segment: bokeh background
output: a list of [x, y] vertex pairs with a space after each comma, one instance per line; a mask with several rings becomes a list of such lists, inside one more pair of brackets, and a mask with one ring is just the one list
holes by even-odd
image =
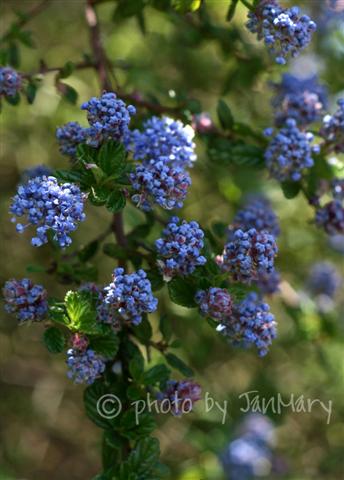
[[[269, 398], [279, 393], [287, 400], [293, 395], [333, 403], [331, 423], [326, 425], [326, 413], [318, 405], [309, 413], [283, 409], [280, 415], [266, 412], [275, 424], [277, 440], [275, 451], [277, 465], [267, 478], [312, 479], [339, 479], [343, 473], [344, 370], [343, 365], [344, 297], [342, 289], [324, 313], [318, 300], [307, 292], [307, 277], [313, 263], [327, 259], [343, 274], [343, 252], [311, 223], [312, 210], [301, 196], [287, 202], [278, 185], [259, 170], [211, 162], [206, 158], [204, 146], [198, 143], [198, 163], [192, 172], [193, 185], [182, 214], [186, 219], [195, 219], [208, 228], [214, 221], [229, 222], [247, 192], [260, 191], [268, 196], [281, 221], [280, 251], [277, 262], [283, 278], [280, 294], [269, 301], [278, 322], [279, 335], [266, 358], [258, 359], [254, 351], [236, 350], [226, 344], [195, 312], [174, 305], [170, 307], [175, 337], [181, 340], [180, 355], [195, 369], [197, 381], [219, 402], [228, 401], [228, 418], [223, 426], [218, 409], [205, 414], [203, 401], [198, 403], [195, 412], [181, 419], [160, 415], [157, 435], [161, 442], [163, 460], [171, 469], [171, 480], [225, 479], [218, 457], [230, 440], [243, 414], [239, 409], [246, 404], [237, 397], [244, 392], [256, 389], [262, 397]], [[167, 15], [147, 6], [144, 26], [134, 18], [121, 18], [116, 0], [106, 2], [98, 7], [105, 47], [115, 66], [116, 80], [123, 90], [156, 97], [166, 104], [172, 105], [185, 95], [201, 102], [202, 109], [216, 119], [216, 106], [219, 96], [226, 99], [236, 119], [261, 130], [272, 123], [270, 80], [280, 80], [281, 69], [270, 62], [264, 50], [244, 28], [246, 9], [240, 4], [232, 24], [224, 22], [229, 1], [206, 1], [209, 17], [206, 27], [198, 28], [192, 16]], [[53, 356], [45, 351], [41, 339], [43, 326], [19, 326], [1, 311], [0, 338], [1, 427], [0, 479], [55, 480], [87, 480], [99, 471], [100, 432], [85, 416], [82, 403], [82, 387], [71, 384], [66, 378], [64, 354]], [[35, 102], [31, 107], [24, 101], [16, 107], [5, 104], [1, 115], [1, 159], [0, 168], [1, 214], [1, 285], [9, 278], [30, 275], [35, 281], [45, 283], [51, 295], [61, 296], [71, 286], [58, 284], [55, 277], [36, 271], [51, 264], [51, 252], [48, 247], [36, 249], [29, 245], [29, 236], [17, 235], [7, 213], [10, 199], [24, 170], [40, 163], [55, 168], [66, 168], [68, 162], [59, 154], [55, 138], [55, 128], [74, 119], [85, 125], [85, 117], [79, 107], [82, 102], [99, 93], [97, 80], [92, 70], [76, 71], [65, 81], [80, 93], [76, 105], [71, 105], [56, 92], [53, 73], [43, 78]], [[41, 59], [50, 67], [62, 65], [68, 60], [77, 62], [90, 52], [82, 0], [52, 0], [49, 7], [29, 23], [36, 49], [21, 48], [21, 71], [36, 72]], [[316, 72], [329, 89], [331, 110], [344, 88], [344, 23], [324, 9], [325, 1], [310, 0], [300, 3], [321, 25], [311, 46], [289, 68], [295, 74], [309, 75]], [[89, 205], [86, 220], [74, 235], [75, 245], [85, 243], [97, 235], [109, 223], [109, 213]], [[30, 10], [36, 1], [7, 1], [2, 4], [1, 35], [15, 18], [14, 10]], [[99, 282], [107, 282], [116, 263], [99, 253], [95, 260]], [[140, 213], [129, 207], [125, 213], [126, 229], [141, 221]], [[162, 310], [167, 298], [160, 294]], [[156, 238], [160, 230], [155, 230], [150, 238]]]

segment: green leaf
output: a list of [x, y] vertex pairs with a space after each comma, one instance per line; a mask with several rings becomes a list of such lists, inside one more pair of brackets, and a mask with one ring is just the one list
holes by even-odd
[[112, 213], [116, 213], [120, 211], [124, 208], [126, 203], [126, 199], [124, 195], [121, 191], [115, 191], [110, 194], [110, 195], [107, 200], [106, 205], [107, 209]]
[[220, 123], [223, 128], [223, 129], [228, 130], [232, 129], [234, 124], [234, 120], [230, 109], [227, 104], [224, 100], [220, 99], [217, 106], [217, 112]]
[[127, 253], [126, 249], [119, 245], [112, 243], [108, 243], [103, 246], [103, 250], [104, 254], [108, 256], [117, 260], [120, 259], [126, 259], [127, 257]]
[[105, 418], [99, 414], [99, 400], [105, 395], [109, 393], [108, 389], [106, 387], [101, 380], [97, 380], [84, 391], [84, 404], [87, 416], [98, 426], [101, 428], [106, 429], [112, 428], [112, 420], [108, 418]]
[[171, 322], [167, 315], [162, 315], [160, 318], [159, 324], [159, 328], [165, 341], [168, 343], [172, 336], [172, 327]]
[[133, 378], [136, 382], [140, 383], [144, 370], [144, 361], [142, 355], [135, 355], [135, 357], [130, 360], [129, 365], [129, 371]]
[[231, 0], [231, 2], [226, 16], [226, 20], [229, 22], [232, 20], [235, 14], [236, 8], [239, 1], [240, 0]]
[[157, 291], [161, 289], [164, 285], [164, 281], [162, 276], [158, 268], [156, 267], [155, 267], [149, 270], [146, 270], [147, 276], [151, 284], [152, 289], [153, 291]]
[[201, 5], [201, 0], [172, 0], [172, 7], [177, 11], [184, 14], [189, 12], [193, 12], [199, 9]]
[[60, 82], [60, 85], [63, 85], [63, 87], [59, 88], [59, 90], [62, 94], [65, 99], [70, 103], [74, 105], [76, 104], [78, 98], [78, 94], [76, 90], [71, 86]]
[[148, 386], [149, 385], [151, 386], [161, 382], [165, 383], [170, 377], [170, 375], [171, 371], [167, 368], [165, 364], [158, 364], [153, 367], [144, 373], [143, 378], [143, 383]]
[[57, 323], [68, 326], [70, 322], [69, 318], [66, 314], [66, 310], [65, 308], [60, 306], [53, 305], [49, 307], [49, 311], [48, 314], [49, 319]]
[[110, 332], [107, 336], [94, 338], [91, 339], [90, 344], [91, 348], [104, 357], [109, 359], [114, 358], [118, 351], [119, 347], [119, 338], [114, 332]]
[[166, 353], [165, 357], [170, 366], [176, 369], [185, 376], [188, 377], [192, 377], [194, 374], [193, 370], [184, 363], [185, 362], [172, 353]]
[[301, 185], [299, 182], [287, 181], [286, 181], [281, 183], [281, 187], [284, 195], [287, 199], [292, 199], [296, 197], [300, 191], [301, 189]]
[[20, 95], [18, 92], [13, 96], [5, 96], [6, 101], [11, 105], [15, 106], [19, 104], [20, 102]]
[[123, 172], [123, 168], [125, 165], [126, 153], [124, 145], [121, 143], [111, 141], [106, 143], [100, 148], [97, 159], [97, 162], [99, 166], [107, 175], [112, 176], [116, 174], [121, 175]]
[[97, 151], [96, 149], [88, 145], [84, 144], [80, 144], [77, 148], [77, 157], [82, 163], [87, 164], [91, 164], [96, 163], [96, 159]]
[[96, 312], [91, 301], [88, 297], [86, 292], [80, 292], [68, 291], [65, 297], [65, 303], [68, 315], [71, 321], [70, 328], [86, 334], [101, 334], [107, 331], [106, 325], [99, 323], [97, 320]]
[[134, 409], [130, 409], [123, 415], [121, 419], [120, 426], [122, 431], [122, 435], [132, 440], [136, 440], [143, 437], [146, 437], [156, 429], [156, 423], [151, 413], [147, 412], [141, 413], [138, 418], [136, 413]]
[[65, 344], [65, 338], [63, 333], [58, 328], [54, 327], [50, 327], [44, 332], [43, 339], [45, 345], [50, 353], [60, 353], [63, 351]]
[[81, 249], [78, 253], [78, 257], [80, 261], [85, 262], [89, 260], [97, 253], [99, 245], [99, 242], [96, 240], [91, 242]]
[[133, 327], [133, 331], [135, 335], [143, 344], [147, 344], [152, 336], [152, 334], [153, 334], [151, 325], [146, 315], [142, 317], [142, 321], [137, 325]]
[[74, 182], [78, 183], [82, 180], [83, 176], [81, 172], [59, 169], [54, 171], [54, 176], [58, 179], [62, 180], [66, 182]]
[[26, 88], [25, 92], [27, 100], [29, 104], [33, 104], [34, 100], [36, 96], [37, 89], [37, 85], [33, 82], [29, 82]]
[[127, 460], [121, 464], [119, 471], [118, 480], [155, 480], [162, 477], [153, 470], [157, 466], [160, 453], [159, 443], [157, 439], [152, 437], [148, 437], [138, 441], [135, 447], [130, 454]]
[[72, 74], [75, 69], [75, 65], [73, 62], [69, 61], [67, 61], [63, 67], [61, 69], [58, 74], [59, 78], [63, 79], [68, 77]]
[[192, 284], [185, 279], [179, 278], [175, 278], [168, 283], [168, 289], [170, 298], [173, 302], [177, 304], [188, 308], [192, 308], [197, 306], [194, 298], [197, 290]]
[[43, 266], [39, 265], [29, 264], [28, 266], [27, 264], [26, 271], [29, 273], [39, 273], [46, 272], [46, 268]]
[[235, 302], [239, 302], [243, 300], [252, 289], [253, 288], [246, 285], [240, 284], [233, 285], [233, 284], [227, 288], [230, 294], [233, 298]]

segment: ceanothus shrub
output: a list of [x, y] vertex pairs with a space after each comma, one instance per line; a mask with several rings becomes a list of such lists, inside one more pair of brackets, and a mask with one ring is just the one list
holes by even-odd
[[[48, 73], [54, 73], [56, 90], [68, 101], [75, 101], [78, 91], [63, 81], [79, 69], [91, 69], [97, 76], [100, 88], [80, 106], [87, 120], [82, 126], [69, 114], [66, 124], [57, 126], [55, 151], [65, 157], [56, 170], [43, 165], [33, 166], [24, 171], [9, 208], [17, 233], [35, 230], [30, 245], [53, 250], [52, 262], [37, 269], [63, 285], [66, 294], [57, 297], [55, 291], [28, 278], [8, 280], [3, 287], [4, 309], [20, 323], [41, 322], [44, 326], [43, 340], [50, 354], [62, 354], [66, 375], [73, 383], [83, 385], [85, 409], [90, 419], [104, 431], [102, 472], [96, 479], [149, 480], [163, 478], [163, 468], [159, 461], [158, 440], [152, 436], [155, 428], [154, 412], [145, 412], [142, 422], [133, 423], [130, 402], [146, 401], [148, 393], [174, 416], [190, 412], [202, 396], [202, 387], [194, 378], [197, 374], [175, 353], [177, 344], [172, 319], [175, 315], [171, 302], [182, 308], [194, 309], [194, 318], [214, 329], [213, 341], [223, 341], [229, 357], [235, 349], [252, 348], [258, 358], [267, 355], [277, 336], [277, 320], [268, 303], [272, 295], [281, 293], [284, 304], [283, 277], [275, 265], [278, 238], [285, 238], [271, 201], [264, 195], [267, 185], [278, 184], [287, 201], [302, 194], [315, 212], [308, 228], [320, 227], [331, 238], [344, 233], [343, 180], [337, 156], [343, 152], [343, 100], [338, 100], [338, 109], [332, 113], [326, 87], [314, 76], [301, 79], [290, 73], [279, 74], [279, 65], [269, 86], [273, 95], [271, 117], [265, 130], [253, 121], [251, 126], [235, 118], [226, 102], [220, 98], [217, 106], [218, 122], [186, 91], [177, 92], [162, 84], [160, 92], [130, 92], [126, 83], [113, 74], [113, 63], [103, 46], [96, 2], [88, 1], [86, 19], [90, 32], [90, 51], [79, 65], [68, 61], [61, 67], [49, 67], [42, 61], [36, 73], [22, 72], [20, 65], [12, 65], [10, 51], [1, 51], [6, 63], [0, 67], [0, 99], [14, 106], [24, 94], [32, 104], [41, 78]], [[317, 24], [296, 7], [285, 8], [274, 0], [231, 2], [228, 21], [240, 2], [249, 8], [247, 29], [263, 42], [278, 64], [284, 64], [309, 46]], [[197, 209], [189, 209], [192, 180], [201, 176], [212, 189], [218, 184], [217, 174], [250, 177], [253, 168], [262, 185], [260, 193], [242, 188], [244, 203], [233, 201], [231, 218], [216, 222], [207, 199], [197, 195]], [[232, 478], [243, 478], [256, 468], [258, 456], [271, 460], [269, 441], [260, 436], [257, 428], [251, 428], [230, 443], [223, 461]], [[341, 281], [335, 269], [325, 262], [313, 266], [308, 285], [310, 293], [334, 298]], [[173, 1], [166, 14], [201, 32], [199, 40], [220, 36], [222, 51], [228, 47], [223, 29], [209, 23], [205, 14], [180, 15], [180, 8]], [[87, 207], [106, 210], [107, 228], [81, 246], [76, 238], [83, 238]], [[104, 418], [98, 407], [98, 399], [114, 394], [123, 408], [115, 418]], [[247, 44], [243, 35], [238, 59], [245, 58], [243, 64], [255, 67], [257, 55], [250, 61], [256, 47]], [[105, 254], [113, 276], [102, 283], [96, 268], [97, 255]], [[191, 211], [204, 211], [210, 218], [202, 225]], [[145, 6], [140, 3], [140, 11], [134, 13], [141, 22]], [[166, 106], [157, 99], [169, 90]], [[10, 35], [23, 34], [19, 23]], [[281, 258], [281, 265], [287, 265], [288, 259]], [[246, 78], [242, 88], [251, 85]]]

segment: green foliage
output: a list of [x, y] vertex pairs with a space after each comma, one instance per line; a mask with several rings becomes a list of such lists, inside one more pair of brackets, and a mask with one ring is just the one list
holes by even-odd
[[157, 480], [161, 478], [161, 472], [159, 462], [158, 462], [160, 453], [159, 444], [157, 439], [150, 437], [138, 441], [135, 447], [125, 462], [120, 466], [118, 480]]
[[170, 366], [176, 369], [183, 375], [187, 377], [191, 377], [195, 374], [194, 373], [191, 368], [190, 368], [178, 357], [172, 353], [166, 353], [165, 357]]
[[197, 306], [194, 298], [197, 290], [190, 280], [182, 278], [175, 278], [168, 283], [168, 289], [170, 298], [173, 302], [177, 304], [188, 308], [192, 308]]
[[231, 130], [233, 127], [234, 123], [234, 119], [232, 113], [230, 109], [224, 100], [220, 99], [218, 103], [217, 110], [218, 117], [221, 125], [224, 130]]
[[65, 339], [64, 335], [61, 330], [55, 327], [50, 327], [44, 331], [43, 340], [45, 345], [50, 353], [59, 353], [63, 352], [65, 345]]

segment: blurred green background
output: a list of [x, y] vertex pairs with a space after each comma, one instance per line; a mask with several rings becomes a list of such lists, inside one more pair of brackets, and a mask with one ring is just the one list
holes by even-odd
[[[285, 408], [280, 415], [267, 412], [277, 425], [277, 452], [287, 467], [283, 477], [296, 480], [315, 479], [340, 479], [343, 472], [344, 367], [343, 362], [344, 302], [343, 290], [337, 295], [334, 306], [326, 314], [319, 312], [315, 299], [306, 294], [306, 279], [313, 262], [329, 259], [343, 272], [343, 255], [331, 248], [326, 235], [311, 224], [312, 210], [302, 196], [287, 202], [278, 185], [262, 171], [212, 163], [206, 158], [204, 145], [198, 143], [198, 163], [192, 171], [193, 184], [182, 215], [187, 219], [195, 219], [208, 228], [214, 221], [230, 222], [245, 194], [250, 191], [261, 191], [268, 196], [280, 218], [282, 228], [277, 264], [283, 278], [281, 293], [269, 301], [278, 322], [279, 335], [266, 358], [258, 359], [254, 351], [236, 350], [226, 344], [195, 312], [174, 305], [170, 306], [175, 337], [181, 340], [181, 354], [195, 369], [197, 381], [219, 402], [229, 401], [229, 416], [222, 426], [220, 411], [205, 412], [203, 402], [198, 403], [195, 412], [180, 419], [161, 415], [157, 435], [160, 439], [163, 459], [171, 468], [171, 480], [219, 480], [224, 478], [217, 456], [230, 440], [234, 427], [242, 415], [239, 394], [256, 389], [266, 399], [279, 393], [288, 400], [291, 394], [333, 403], [332, 421], [327, 426], [325, 412], [317, 406], [309, 413], [297, 413]], [[162, 103], [172, 105], [185, 96], [201, 101], [202, 109], [215, 117], [218, 98], [225, 98], [237, 120], [251, 124], [258, 132], [272, 123], [270, 103], [272, 92], [267, 82], [280, 80], [281, 69], [270, 62], [264, 50], [244, 28], [246, 9], [239, 5], [233, 23], [224, 22], [230, 1], [206, 1], [208, 17], [200, 27], [195, 15], [177, 16], [146, 7], [144, 33], [135, 18], [121, 18], [116, 1], [108, 1], [98, 7], [105, 47], [115, 66], [116, 80], [124, 91], [156, 96]], [[100, 432], [85, 416], [82, 403], [82, 387], [73, 385], [66, 379], [63, 355], [52, 356], [46, 352], [41, 341], [42, 325], [20, 326], [1, 311], [0, 348], [1, 416], [0, 480], [26, 479], [31, 480], [87, 480], [99, 471]], [[43, 163], [54, 168], [67, 168], [67, 160], [59, 154], [55, 138], [56, 127], [74, 119], [86, 126], [84, 113], [78, 108], [82, 102], [99, 93], [99, 87], [93, 70], [77, 71], [65, 81], [80, 93], [76, 105], [72, 105], [56, 93], [53, 74], [44, 76], [34, 104], [30, 106], [23, 101], [16, 108], [5, 104], [1, 116], [1, 152], [0, 175], [1, 207], [1, 285], [9, 278], [27, 276], [26, 265], [49, 265], [51, 252], [48, 247], [37, 249], [30, 246], [28, 235], [17, 235], [7, 212], [21, 174], [28, 167]], [[49, 67], [62, 65], [68, 60], [79, 62], [89, 50], [83, 0], [52, 0], [49, 7], [29, 23], [37, 49], [21, 48], [21, 71], [35, 72], [42, 58]], [[331, 93], [331, 106], [343, 89], [344, 53], [344, 24], [321, 28], [312, 46], [290, 67], [294, 73], [317, 72]], [[88, 206], [87, 219], [74, 234], [74, 245], [86, 243], [106, 227], [110, 215], [104, 209]], [[2, 2], [1, 35], [13, 21], [15, 9], [28, 10], [38, 2], [27, 0]], [[42, 273], [29, 273], [35, 281], [44, 283], [52, 296], [62, 295], [69, 287]], [[115, 263], [99, 253], [96, 258], [99, 282], [108, 282]], [[125, 212], [125, 225], [128, 230], [143, 218], [130, 206]], [[318, 15], [324, 1], [299, 2], [309, 11]], [[162, 292], [160, 298], [162, 311], [167, 301]], [[152, 241], [159, 235], [158, 226], [151, 236]]]

